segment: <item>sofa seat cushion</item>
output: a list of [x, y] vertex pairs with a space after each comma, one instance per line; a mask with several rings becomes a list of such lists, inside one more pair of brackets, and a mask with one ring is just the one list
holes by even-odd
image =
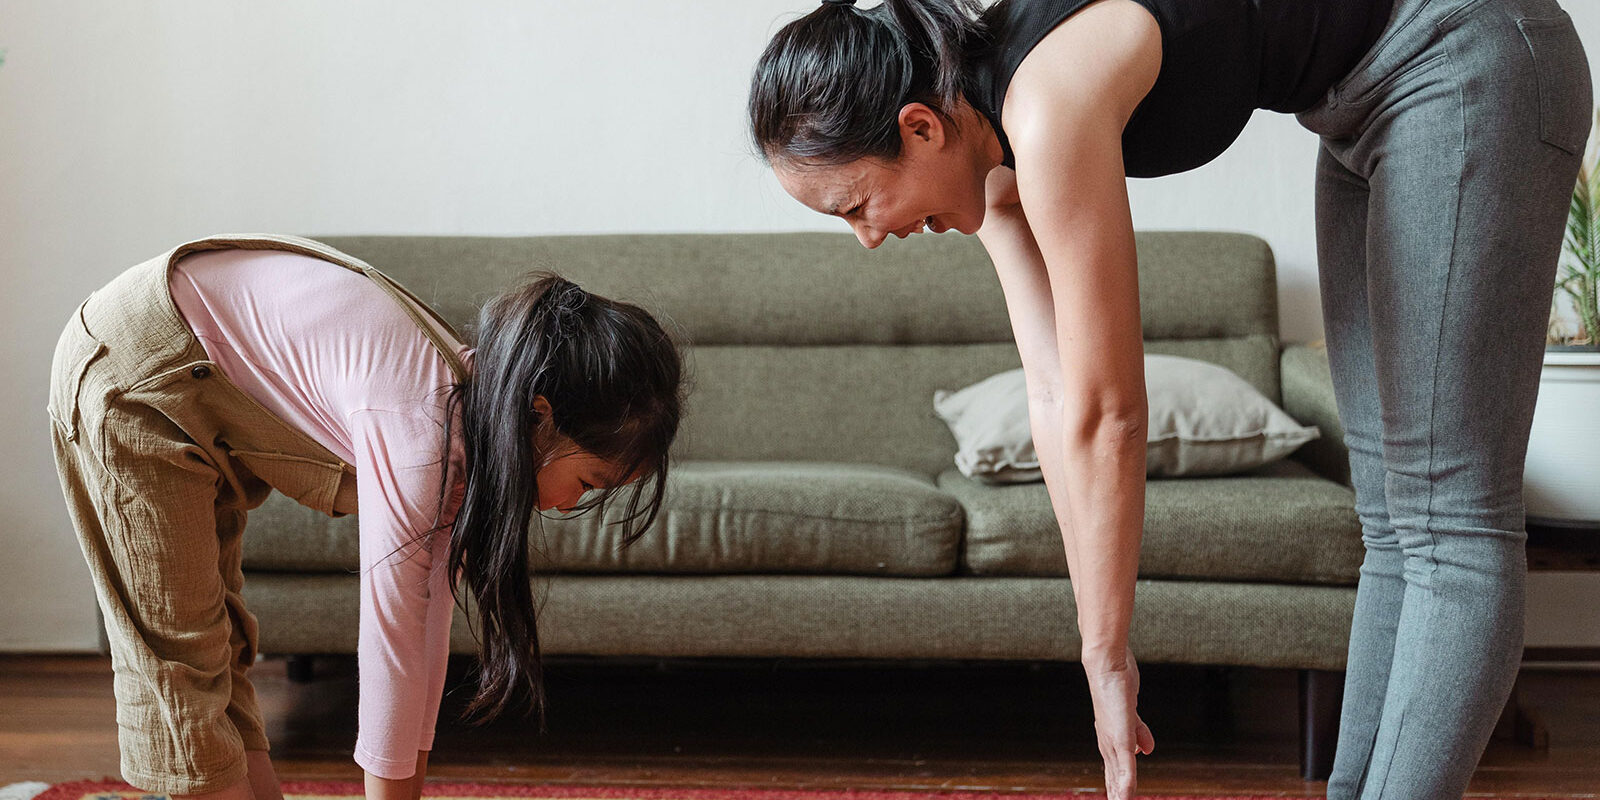
[[[661, 517], [637, 543], [620, 551], [618, 526], [602, 524], [598, 514], [536, 520], [530, 535], [531, 565], [535, 571], [590, 573], [766, 573], [937, 576], [954, 574], [964, 516], [961, 506], [926, 477], [898, 469], [864, 465], [805, 462], [690, 462], [675, 463]], [[359, 561], [355, 517], [328, 518], [276, 496], [252, 515], [244, 538], [246, 569], [301, 572], [354, 571]], [[613, 508], [606, 515], [608, 522], [620, 518], [622, 508]]]
[[[1139, 575], [1148, 578], [1354, 585], [1364, 553], [1351, 490], [1318, 476], [1296, 461], [1282, 461], [1233, 477], [1149, 479]], [[1000, 486], [981, 484], [952, 469], [939, 476], [938, 485], [961, 501], [969, 517], [960, 567], [965, 573], [987, 576], [1064, 576], [1068, 572], [1059, 530], [1043, 483]]]

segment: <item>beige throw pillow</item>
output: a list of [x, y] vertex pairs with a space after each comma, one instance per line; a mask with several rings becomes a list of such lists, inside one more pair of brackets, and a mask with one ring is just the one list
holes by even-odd
[[[1224, 367], [1193, 359], [1162, 355], [1144, 356], [1149, 414], [1146, 472], [1151, 477], [1218, 475], [1247, 470], [1282, 458], [1321, 434], [1317, 427], [1300, 425], [1243, 379]], [[938, 391], [934, 399], [935, 411], [948, 424], [959, 446], [954, 461], [964, 475], [987, 482], [1010, 483], [1040, 480], [1041, 476], [1029, 425], [1026, 390], [1022, 370], [1003, 372], [958, 391]]]

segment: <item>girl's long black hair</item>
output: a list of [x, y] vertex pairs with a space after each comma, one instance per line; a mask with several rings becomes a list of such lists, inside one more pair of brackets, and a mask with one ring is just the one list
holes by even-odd
[[826, 3], [782, 28], [770, 42], [755, 66], [748, 102], [752, 140], [765, 159], [804, 165], [830, 165], [872, 156], [889, 161], [899, 156], [898, 111], [908, 103], [920, 102], [947, 116], [961, 100], [968, 52], [985, 42], [978, 0], [887, 0], [877, 7], [862, 10], [849, 3]]
[[[626, 487], [610, 486], [578, 507], [582, 511], [604, 506], [619, 492], [626, 492], [624, 544], [633, 542], [653, 523], [662, 505], [669, 469], [668, 453], [679, 426], [683, 401], [681, 356], [677, 345], [650, 314], [637, 306], [596, 296], [557, 275], [542, 273], [489, 301], [480, 311], [471, 375], [451, 390], [450, 411], [458, 410], [465, 460], [464, 493], [453, 524], [447, 565], [453, 597], [468, 610], [465, 595], [471, 594], [479, 653], [478, 688], [464, 715], [487, 721], [515, 705], [544, 714], [543, 677], [528, 556], [529, 527], [536, 508], [539, 469], [551, 455], [539, 451], [538, 440], [553, 431], [617, 468], [617, 476], [644, 476]], [[533, 409], [536, 395], [547, 399], [551, 413], [542, 416]]]

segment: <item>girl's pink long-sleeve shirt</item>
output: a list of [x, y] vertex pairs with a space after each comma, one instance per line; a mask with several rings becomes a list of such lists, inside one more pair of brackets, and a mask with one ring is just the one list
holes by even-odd
[[[177, 309], [222, 372], [249, 396], [356, 468], [360, 549], [359, 694], [355, 760], [366, 772], [396, 780], [414, 776], [418, 752], [431, 749], [444, 680], [453, 604], [444, 567], [449, 543], [449, 527], [428, 538], [439, 517], [446, 392], [455, 379], [446, 361], [397, 301], [364, 275], [312, 257], [278, 251], [219, 250], [186, 256], [173, 267], [168, 282]], [[460, 499], [460, 440], [451, 446], [451, 484], [442, 520], [450, 520]]]

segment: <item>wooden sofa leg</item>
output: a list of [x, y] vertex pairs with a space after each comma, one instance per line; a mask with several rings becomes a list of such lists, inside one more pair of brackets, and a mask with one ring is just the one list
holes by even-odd
[[314, 657], [310, 655], [298, 654], [288, 656], [287, 663], [287, 678], [294, 683], [308, 683], [314, 679], [315, 667]]
[[1301, 732], [1300, 745], [1302, 778], [1311, 781], [1326, 781], [1331, 774], [1338, 732], [1344, 680], [1344, 672], [1306, 669], [1299, 672], [1300, 721]]

